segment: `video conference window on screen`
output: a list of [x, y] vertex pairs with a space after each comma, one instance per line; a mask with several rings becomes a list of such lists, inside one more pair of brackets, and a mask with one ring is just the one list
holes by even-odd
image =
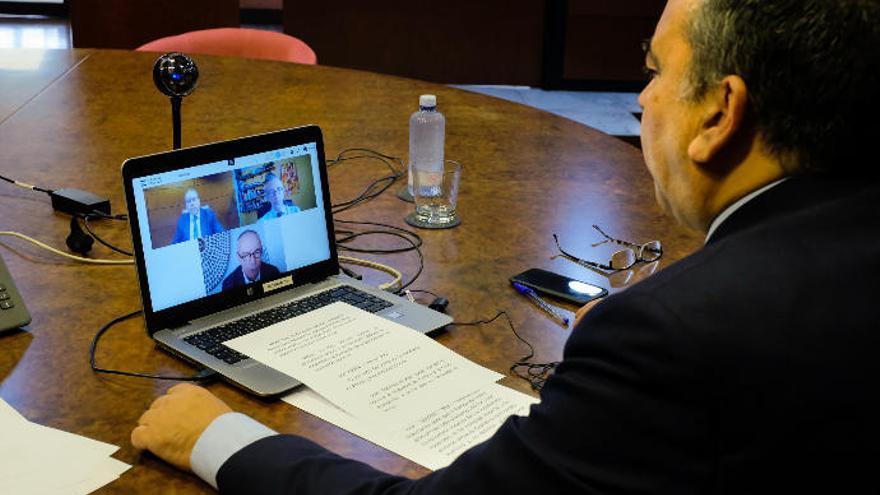
[[330, 255], [315, 143], [301, 145], [134, 179], [133, 186], [153, 312], [159, 311], [240, 286], [276, 278], [279, 274], [329, 259]]

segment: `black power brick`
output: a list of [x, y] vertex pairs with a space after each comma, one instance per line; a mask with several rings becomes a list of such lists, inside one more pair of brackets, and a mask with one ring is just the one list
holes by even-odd
[[110, 201], [106, 199], [89, 192], [76, 189], [65, 188], [53, 191], [50, 194], [52, 206], [55, 210], [72, 215], [83, 214], [89, 214], [96, 211], [110, 216], [111, 210]]

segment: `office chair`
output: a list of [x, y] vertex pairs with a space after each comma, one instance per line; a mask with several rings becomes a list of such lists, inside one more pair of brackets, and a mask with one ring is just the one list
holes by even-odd
[[242, 28], [217, 28], [189, 32], [178, 35], [161, 38], [150, 42], [135, 49], [139, 51], [163, 52], [176, 51], [191, 54], [234, 56], [245, 58], [275, 60], [313, 65], [317, 63], [316, 54], [306, 43], [290, 35], [270, 31]]

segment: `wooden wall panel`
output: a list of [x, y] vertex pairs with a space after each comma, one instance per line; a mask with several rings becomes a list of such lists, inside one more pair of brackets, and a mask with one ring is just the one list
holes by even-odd
[[641, 47], [641, 41], [651, 36], [665, 4], [664, 0], [569, 0], [563, 63], [563, 79], [586, 80], [641, 81], [644, 56]]
[[221, 27], [239, 27], [239, 0], [70, 0], [70, 19], [74, 47], [79, 48], [87, 47], [132, 49], [152, 40], [193, 30]]
[[327, 0], [319, 2], [307, 2], [300, 0], [284, 0], [284, 31], [307, 42], [317, 53], [320, 64], [368, 70], [444, 83], [466, 83], [539, 85], [541, 78], [544, 2], [540, 0], [487, 0], [476, 2], [462, 0], [426, 2], [407, 0]]

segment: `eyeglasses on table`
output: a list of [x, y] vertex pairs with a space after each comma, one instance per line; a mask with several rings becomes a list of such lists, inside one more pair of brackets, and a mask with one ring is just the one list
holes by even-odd
[[605, 239], [592, 245], [594, 247], [609, 242], [624, 246], [624, 248], [614, 252], [607, 263], [601, 263], [584, 259], [572, 254], [561, 247], [557, 234], [553, 234], [557, 249], [566, 258], [581, 265], [611, 271], [617, 271], [626, 270], [633, 267], [636, 263], [643, 262], [649, 263], [660, 259], [663, 253], [660, 241], [655, 240], [640, 244], [622, 240], [612, 237], [606, 233], [596, 224], [591, 226], [600, 233]]

